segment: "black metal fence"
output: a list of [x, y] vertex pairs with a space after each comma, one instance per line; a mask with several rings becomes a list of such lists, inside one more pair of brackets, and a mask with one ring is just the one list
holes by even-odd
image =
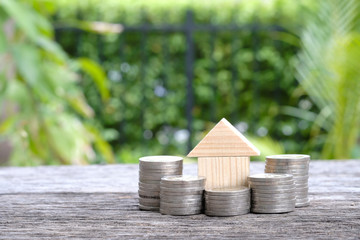
[[[182, 71], [186, 79], [186, 87], [185, 108], [183, 113], [186, 119], [186, 128], [189, 134], [187, 145], [187, 151], [193, 147], [194, 107], [197, 101], [194, 91], [194, 71], [198, 45], [195, 38], [195, 34], [204, 34], [209, 35], [208, 42], [211, 52], [210, 57], [211, 67], [208, 69], [212, 78], [210, 87], [213, 92], [214, 96], [207, 105], [211, 109], [207, 120], [215, 122], [218, 121], [218, 110], [222, 108], [216, 101], [216, 94], [218, 87], [216, 83], [215, 74], [217, 70], [216, 63], [214, 57], [215, 45], [219, 34], [226, 32], [234, 35], [229, 40], [230, 49], [229, 54], [230, 61], [229, 70], [231, 74], [230, 86], [231, 90], [228, 95], [233, 95], [233, 99], [237, 99], [241, 96], [242, 90], [237, 87], [237, 83], [241, 77], [236, 61], [235, 55], [242, 51], [242, 47], [237, 44], [239, 39], [235, 33], [248, 32], [251, 36], [251, 40], [250, 47], [254, 57], [250, 66], [253, 73], [250, 84], [247, 88], [252, 94], [251, 106], [245, 106], [250, 109], [253, 109], [247, 119], [250, 123], [250, 129], [255, 130], [256, 123], [259, 119], [259, 106], [260, 102], [259, 95], [264, 93], [259, 88], [260, 76], [262, 69], [262, 64], [259, 58], [259, 50], [262, 46], [260, 33], [265, 33], [269, 36], [286, 32], [282, 27], [275, 25], [268, 25], [260, 24], [255, 21], [251, 24], [243, 25], [238, 25], [235, 23], [230, 23], [225, 25], [199, 24], [194, 21], [194, 13], [191, 11], [187, 11], [183, 24], [175, 25], [164, 24], [160, 25], [152, 25], [145, 22], [141, 25], [133, 26], [123, 25], [124, 31], [118, 37], [118, 55], [122, 60], [120, 61], [126, 61], [126, 57], [122, 50], [128, 44], [140, 51], [139, 60], [140, 61], [138, 74], [139, 80], [136, 84], [142, 84], [141, 91], [145, 91], [145, 82], [146, 74], [145, 69], [149, 61], [149, 56], [146, 47], [150, 34], [159, 34], [166, 38], [167, 34], [175, 33], [182, 34], [185, 38], [185, 48], [183, 56], [184, 67]], [[78, 51], [84, 34], [89, 34], [78, 28], [62, 27], [56, 27], [56, 38], [62, 44], [62, 36], [67, 33], [72, 32], [75, 39], [75, 46], [69, 46], [74, 48], [70, 53], [74, 55], [83, 55]], [[272, 87], [267, 94], [276, 101], [278, 105], [287, 100], [282, 100], [285, 89], [281, 89], [284, 68], [279, 67], [274, 74], [274, 84], [277, 86]], [[97, 59], [103, 63], [106, 59], [103, 38], [101, 35], [90, 33], [96, 37]], [[272, 47], [282, 55], [281, 51], [285, 51], [284, 43], [277, 38], [271, 37], [271, 41]], [[238, 108], [233, 108], [227, 115], [231, 121], [238, 121], [243, 118]], [[137, 47], [132, 43], [126, 43], [126, 33], [135, 33], [140, 36]], [[161, 44], [165, 53], [164, 62], [170, 61], [168, 47], [166, 41]], [[141, 109], [138, 116], [140, 126], [144, 131], [144, 113]], [[169, 82], [170, 77], [164, 70], [162, 74]], [[141, 102], [145, 104], [147, 100], [143, 95]], [[291, 52], [295, 53], [296, 48], [291, 48]], [[290, 47], [287, 47], [287, 53]], [[293, 85], [296, 84], [294, 80]]]

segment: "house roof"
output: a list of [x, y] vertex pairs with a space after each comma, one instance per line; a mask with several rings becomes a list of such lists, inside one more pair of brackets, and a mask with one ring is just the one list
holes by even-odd
[[198, 143], [198, 144], [188, 155], [188, 157], [210, 157], [214, 156], [218, 157], [225, 156], [256, 156], [260, 155], [260, 151], [248, 140], [230, 123], [224, 118]]

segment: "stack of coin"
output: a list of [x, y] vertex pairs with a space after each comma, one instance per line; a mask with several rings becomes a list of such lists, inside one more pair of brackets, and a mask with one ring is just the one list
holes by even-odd
[[207, 189], [205, 192], [205, 214], [209, 216], [233, 216], [245, 214], [249, 213], [250, 209], [250, 188], [240, 186], [240, 187], [217, 188], [211, 189]]
[[290, 212], [294, 210], [295, 206], [295, 186], [292, 174], [281, 174], [263, 173], [249, 176], [248, 179], [251, 190], [251, 211], [255, 213], [279, 213]]
[[265, 173], [285, 173], [292, 174], [295, 182], [296, 190], [295, 189], [296, 197], [296, 202], [295, 207], [301, 207], [308, 206], [310, 202], [308, 198], [308, 187], [309, 169], [310, 155], [287, 154], [282, 155], [278, 155], [268, 156], [266, 158]]
[[205, 186], [205, 177], [193, 176], [183, 176], [170, 176], [161, 178], [160, 199], [160, 213], [168, 215], [190, 215], [197, 214], [201, 213], [202, 209], [203, 197], [203, 193]]
[[162, 177], [172, 175], [181, 175], [183, 168], [183, 158], [174, 156], [147, 156], [139, 159], [139, 208], [142, 210], [159, 211], [160, 203], [160, 182]]

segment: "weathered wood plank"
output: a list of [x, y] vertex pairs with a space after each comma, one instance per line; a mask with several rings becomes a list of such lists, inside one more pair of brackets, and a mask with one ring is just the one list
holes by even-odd
[[[137, 165], [116, 165], [77, 167], [78, 166], [58, 167], [18, 168], [0, 168], [0, 239], [63, 239], [67, 238], [78, 239], [183, 239], [250, 238], [254, 239], [265, 238], [302, 239], [314, 238], [319, 239], [359, 239], [360, 225], [360, 161], [333, 161], [319, 162], [315, 161], [311, 163], [310, 193], [311, 205], [287, 214], [249, 214], [241, 216], [225, 218], [216, 218], [199, 215], [184, 217], [165, 216], [158, 213], [139, 211], [137, 207]], [[251, 163], [251, 173], [262, 172], [264, 167], [264, 163]], [[197, 174], [195, 165], [185, 165], [185, 173]]]

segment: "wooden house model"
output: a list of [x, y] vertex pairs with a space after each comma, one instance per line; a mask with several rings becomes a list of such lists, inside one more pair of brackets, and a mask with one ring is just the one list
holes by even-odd
[[224, 118], [198, 143], [198, 144], [188, 155], [188, 157], [198, 157], [198, 176], [206, 176], [206, 189], [218, 187], [224, 187], [247, 186], [247, 178], [249, 174], [250, 156], [256, 156], [260, 155], [259, 150], [251, 143], [232, 125]]

